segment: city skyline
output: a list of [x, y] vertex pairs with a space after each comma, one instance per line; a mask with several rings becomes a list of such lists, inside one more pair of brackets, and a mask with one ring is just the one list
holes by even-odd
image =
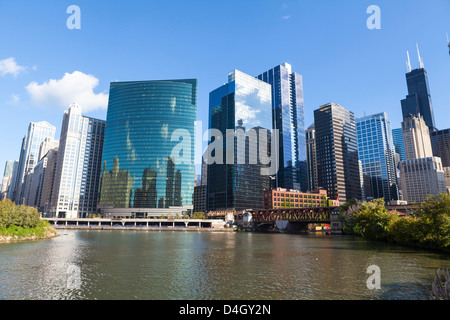
[[[8, 43], [7, 50], [0, 51], [0, 103], [3, 113], [0, 125], [4, 134], [8, 133], [0, 158], [0, 163], [19, 158], [21, 136], [30, 122], [47, 121], [58, 128], [55, 136], [59, 136], [61, 116], [71, 103], [76, 102], [82, 106], [87, 116], [106, 120], [106, 106], [109, 83], [118, 80], [146, 80], [191, 77], [199, 78], [198, 100], [198, 118], [206, 130], [209, 92], [223, 83], [221, 75], [237, 68], [256, 77], [262, 71], [287, 62], [304, 78], [305, 114], [305, 129], [313, 123], [313, 110], [326, 103], [333, 101], [344, 106], [357, 117], [387, 111], [393, 128], [399, 128], [402, 119], [400, 101], [408, 94], [404, 79], [406, 51], [414, 52], [417, 42], [428, 74], [437, 129], [447, 128], [449, 94], [446, 81], [450, 68], [445, 33], [450, 27], [445, 15], [450, 6], [446, 1], [436, 1], [426, 5], [418, 1], [412, 1], [406, 6], [379, 0], [382, 20], [380, 30], [371, 30], [366, 27], [368, 1], [343, 3], [323, 2], [322, 6], [289, 1], [281, 3], [274, 2], [211, 4], [201, 1], [187, 4], [180, 2], [173, 9], [162, 3], [125, 5], [80, 2], [82, 22], [80, 30], [69, 30], [66, 26], [68, 2], [57, 5], [29, 3], [23, 7], [12, 3], [2, 3], [0, 13], [0, 35]], [[220, 42], [210, 36], [227, 30], [231, 32], [241, 31], [240, 37], [236, 37], [236, 45], [245, 50], [229, 50], [219, 53], [214, 49]], [[283, 44], [282, 37], [271, 41], [273, 48], [266, 48], [262, 54], [255, 55], [255, 44], [277, 34], [293, 37], [291, 49], [279, 51], [276, 47]], [[80, 80], [86, 87], [78, 93], [81, 101], [64, 101], [60, 96], [51, 93], [51, 89], [58, 89], [71, 99], [72, 92], [63, 90]], [[146, 44], [138, 37], [152, 30], [152, 44]], [[319, 18], [323, 21], [334, 21], [320, 25], [314, 22], [315, 29], [305, 28]], [[411, 54], [412, 69], [419, 67], [416, 55]], [[184, 16], [190, 14], [197, 18], [194, 23]], [[413, 21], [423, 16], [425, 24]], [[35, 17], [46, 17], [37, 24]], [[237, 22], [230, 26], [224, 23], [231, 20]], [[186, 30], [179, 30], [182, 25], [187, 25]], [[113, 40], [116, 45], [106, 44]], [[211, 27], [214, 20], [218, 22]]]

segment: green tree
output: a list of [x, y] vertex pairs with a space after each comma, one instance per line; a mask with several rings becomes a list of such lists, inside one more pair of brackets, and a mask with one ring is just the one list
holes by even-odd
[[450, 195], [446, 194], [441, 194], [437, 196], [429, 196], [425, 202], [421, 203], [421, 207], [415, 212], [414, 216], [417, 217], [417, 232], [419, 236], [419, 241], [424, 247], [441, 248], [450, 248]]
[[384, 205], [384, 199], [376, 199], [369, 202], [362, 203], [361, 208], [354, 216], [355, 224], [353, 231], [357, 234], [365, 238], [375, 240], [388, 240], [390, 235], [389, 228], [391, 224], [391, 220], [398, 217], [395, 215], [389, 214]]
[[193, 219], [205, 219], [205, 213], [203, 212], [194, 212], [191, 217]]

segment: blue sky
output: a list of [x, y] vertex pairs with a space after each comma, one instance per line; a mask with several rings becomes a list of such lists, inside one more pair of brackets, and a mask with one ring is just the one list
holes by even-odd
[[[207, 127], [208, 93], [226, 82], [229, 70], [237, 69], [255, 76], [283, 62], [291, 63], [293, 71], [303, 74], [306, 127], [313, 123], [313, 111], [324, 103], [335, 102], [354, 112], [356, 117], [386, 111], [394, 128], [400, 127], [401, 117], [400, 101], [407, 93], [405, 74], [406, 51], [409, 50], [413, 68], [418, 67], [416, 48], [417, 42], [428, 73], [437, 128], [450, 128], [450, 62], [445, 33], [450, 33], [450, 1], [446, 0], [370, 0], [318, 0], [314, 1], [236, 0], [219, 1], [214, 0], [80, 1], [14, 1], [0, 0], [0, 130], [1, 138], [0, 155], [0, 173], [6, 160], [19, 159], [20, 144], [30, 122], [47, 121], [56, 126], [58, 139], [64, 110], [73, 102], [78, 102], [85, 110], [85, 115], [106, 120], [106, 103], [110, 81], [197, 78], [199, 82], [198, 95], [198, 119]], [[381, 30], [368, 30], [366, 22], [370, 15], [366, 11], [369, 5], [378, 5], [381, 10]], [[69, 30], [65, 24], [70, 15], [66, 11], [70, 5], [78, 5], [81, 10], [81, 30]]]

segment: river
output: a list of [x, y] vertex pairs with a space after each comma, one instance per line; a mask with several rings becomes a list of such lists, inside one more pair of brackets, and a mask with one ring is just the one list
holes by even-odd
[[[450, 268], [450, 255], [424, 251], [383, 243], [367, 241], [357, 237], [319, 234], [274, 234], [235, 232], [136, 231], [104, 230], [58, 230], [60, 237], [42, 241], [0, 244], [0, 300], [52, 300], [56, 299], [93, 300], [258, 300], [351, 300], [392, 299], [397, 300], [428, 299], [432, 276], [437, 268]], [[374, 265], [379, 267], [379, 277], [380, 289], [368, 289], [367, 281], [373, 274], [367, 272], [367, 268]]]

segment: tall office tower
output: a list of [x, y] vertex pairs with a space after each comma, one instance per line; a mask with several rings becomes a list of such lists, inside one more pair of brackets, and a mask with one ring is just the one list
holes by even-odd
[[19, 162], [18, 174], [15, 183], [15, 190], [13, 191], [12, 200], [19, 204], [23, 204], [25, 200], [23, 193], [24, 192], [23, 187], [26, 175], [31, 172], [40, 159], [39, 158], [39, 150], [42, 142], [47, 138], [54, 139], [56, 130], [54, 126], [45, 121], [34, 123], [33, 121], [29, 126], [27, 135], [23, 139]]
[[101, 168], [101, 156], [103, 148], [103, 141], [106, 122], [102, 120], [82, 116], [82, 110], [80, 106], [72, 104], [69, 109], [65, 111], [62, 123], [56, 171], [55, 175], [53, 195], [51, 202], [51, 211], [54, 216], [67, 218], [86, 217], [88, 214], [97, 212], [97, 203], [99, 179]]
[[284, 63], [261, 74], [257, 78], [271, 85], [272, 97], [273, 129], [279, 129], [279, 169], [275, 181], [274, 187], [278, 187], [303, 191], [306, 192], [308, 188], [306, 158], [305, 132], [304, 115], [303, 80], [301, 75], [292, 71], [291, 64]]
[[391, 125], [386, 113], [380, 113], [356, 119], [356, 128], [358, 140], [358, 152], [359, 158], [362, 164], [362, 174], [367, 177], [370, 187], [365, 189], [365, 196], [367, 199], [372, 198], [376, 199], [383, 198], [386, 202], [399, 199], [395, 160], [395, 148], [393, 140]]
[[395, 128], [397, 129], [392, 129], [392, 133], [393, 141], [395, 147], [395, 151], [399, 156], [399, 161], [406, 160], [405, 150], [403, 137], [403, 133], [402, 128]]
[[192, 200], [195, 170], [194, 160], [195, 140], [195, 124], [197, 113], [197, 79], [182, 79], [180, 80], [169, 80], [118, 82], [111, 82], [107, 115], [107, 124], [102, 161], [102, 173], [98, 208], [103, 214], [126, 215], [130, 216], [137, 213], [142, 216], [177, 214], [182, 215], [192, 209]]
[[313, 123], [305, 132], [306, 140], [307, 169], [308, 191], [312, 192], [313, 191], [319, 189], [317, 171], [316, 149], [315, 134], [315, 128]]
[[447, 192], [444, 170], [442, 166], [441, 159], [438, 157], [425, 157], [427, 158], [405, 160], [400, 162], [401, 173], [400, 176], [400, 183], [403, 194], [403, 200], [410, 202], [420, 202], [425, 201], [428, 195], [436, 195]]
[[[208, 161], [207, 186], [207, 210], [213, 210], [229, 209], [238, 211], [251, 208], [263, 208], [263, 191], [270, 188], [271, 176], [263, 174], [262, 170], [266, 167], [262, 160], [260, 149], [272, 141], [268, 136], [272, 129], [272, 98], [271, 85], [267, 83], [240, 71], [235, 70], [229, 73], [228, 82], [209, 93], [209, 128], [218, 130], [223, 138], [215, 136], [210, 138], [210, 143], [207, 150], [212, 149], [207, 158], [212, 157], [218, 158], [215, 164]], [[276, 150], [270, 150], [274, 162], [276, 162]], [[276, 165], [271, 161], [270, 165]], [[273, 172], [272, 177], [277, 173]]]
[[442, 165], [445, 167], [450, 167], [450, 129], [445, 129], [443, 130], [439, 130], [431, 133], [431, 143], [434, 157], [440, 157], [442, 161]]
[[10, 185], [15, 163], [19, 161], [10, 160], [5, 162], [5, 167], [1, 185], [0, 196], [0, 200], [1, 200], [7, 197], [8, 190]]
[[51, 210], [51, 202], [53, 198], [53, 194], [55, 181], [57, 164], [58, 156], [58, 147], [50, 150], [45, 156], [46, 160], [46, 167], [42, 178], [42, 182], [40, 186], [40, 197], [37, 208], [45, 217], [52, 217]]
[[408, 53], [407, 69], [408, 71], [406, 74], [408, 93], [407, 97], [401, 101], [403, 118], [407, 117], [411, 114], [417, 116], [422, 115], [429, 130], [431, 132], [436, 130], [434, 115], [432, 105], [429, 85], [426, 71], [418, 49], [417, 47], [419, 62], [419, 68], [417, 69], [411, 70], [411, 66]]
[[328, 103], [314, 111], [314, 118], [316, 138], [316, 152], [318, 179], [319, 187], [324, 188], [331, 199], [339, 199], [339, 203], [344, 203], [348, 200], [355, 199], [359, 200], [362, 199], [361, 181], [359, 169], [356, 128], [354, 114], [341, 106], [333, 103]]
[[423, 117], [420, 115], [418, 116], [410, 115], [405, 117], [402, 123], [402, 129], [404, 142], [405, 152], [405, 160], [424, 158], [433, 156], [432, 148], [431, 143], [429, 129], [426, 124]]

